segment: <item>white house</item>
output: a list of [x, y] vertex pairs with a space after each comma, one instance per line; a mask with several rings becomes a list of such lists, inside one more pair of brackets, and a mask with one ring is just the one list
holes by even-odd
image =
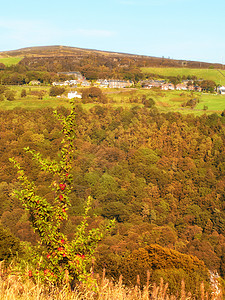
[[92, 85], [91, 84], [89, 81], [85, 80], [81, 82], [81, 86], [82, 86], [86, 87], [84, 86], [88, 87]]
[[82, 96], [82, 95], [77, 93], [77, 91], [72, 91], [70, 92], [69, 92], [67, 97], [70, 99], [76, 98], [80, 98], [81, 100]]
[[187, 90], [188, 89], [186, 84], [184, 83], [180, 83], [176, 85], [176, 90]]
[[95, 85], [103, 88], [107, 88], [109, 85], [109, 81], [106, 79], [98, 79], [95, 84]]
[[161, 88], [163, 90], [174, 90], [175, 88], [173, 84], [171, 83], [166, 83], [162, 85]]
[[222, 86], [218, 87], [217, 91], [219, 92], [217, 93], [224, 94], [225, 94], [225, 86]]
[[55, 86], [62, 86], [69, 85], [67, 83], [63, 82], [53, 82], [52, 85]]
[[112, 79], [108, 81], [109, 83], [109, 88], [123, 88], [132, 86], [133, 82], [128, 80], [129, 81], [121, 80], [116, 80]]
[[72, 85], [76, 85], [77, 84], [77, 80], [69, 80], [69, 84]]
[[41, 82], [37, 80], [33, 80], [29, 82], [29, 85], [40, 85], [41, 83]]

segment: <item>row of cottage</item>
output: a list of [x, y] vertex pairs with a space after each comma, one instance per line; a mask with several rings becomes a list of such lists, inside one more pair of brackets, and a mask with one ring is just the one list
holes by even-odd
[[108, 80], [104, 79], [102, 81], [101, 79], [96, 81], [93, 83], [85, 79], [81, 80], [67, 80], [63, 82], [53, 82], [52, 85], [55, 86], [72, 86], [76, 87], [79, 85], [83, 87], [89, 87], [92, 85], [97, 86], [103, 88], [123, 88], [130, 87], [135, 84], [131, 81], [119, 80], [112, 80], [114, 79]]
[[[185, 80], [180, 83], [175, 85], [171, 83], [168, 83], [163, 80], [152, 80], [150, 81], [142, 81], [141, 83], [141, 87], [150, 89], [155, 87], [159, 88], [163, 90], [171, 90], [190, 91], [196, 91], [201, 92], [205, 90], [198, 85], [194, 84], [194, 81], [191, 81]], [[216, 90], [214, 91], [220, 94], [225, 94], [225, 86], [218, 86]]]
[[[52, 85], [55, 86], [66, 86], [75, 87], [80, 86], [85, 87], [96, 86], [102, 88], [126, 88], [134, 86], [134, 82], [130, 80], [105, 79], [96, 80], [93, 84], [93, 82], [89, 81], [79, 72], [61, 72], [57, 74], [69, 75], [77, 79], [72, 79], [60, 82], [53, 82]], [[166, 90], [195, 91], [199, 92], [204, 91], [200, 86], [196, 84], [192, 81], [184, 80], [182, 82], [175, 85], [171, 82], [167, 82], [164, 80], [146, 80], [138, 82], [140, 87], [148, 89], [154, 88], [158, 88], [162, 90]], [[215, 91], [221, 94], [225, 94], [225, 86], [219, 86]], [[33, 85], [37, 85], [41, 84], [39, 81], [35, 80], [29, 83]]]
[[133, 82], [129, 80], [125, 80], [109, 79], [111, 80], [104, 79], [100, 79], [94, 82], [94, 84], [90, 81], [89, 81], [79, 72], [59, 72], [58, 75], [65, 75], [74, 77], [75, 79], [63, 81], [64, 82], [53, 82], [52, 85], [55, 86], [70, 86], [77, 87], [78, 85], [84, 87], [89, 87], [92, 85], [104, 88], [123, 88], [130, 87], [134, 85], [134, 82]]
[[[93, 83], [85, 79], [81, 80], [82, 79], [78, 80], [67, 80], [63, 82], [53, 82], [52, 85], [55, 86], [72, 86], [76, 87], [78, 85], [86, 87], [93, 85], [93, 86], [97, 86], [101, 88], [122, 88], [131, 87], [135, 84], [132, 81], [120, 80], [109, 79], [111, 80], [104, 79], [101, 79], [97, 80]], [[151, 81], [141, 81], [140, 83], [142, 88], [146, 88], [149, 89], [155, 87], [160, 88], [163, 90], [196, 90], [200, 91], [200, 88], [195, 86], [187, 86], [187, 84], [183, 82], [180, 84], [175, 85], [171, 83], [167, 83], [164, 81], [153, 80]]]
[[164, 80], [147, 80], [141, 82], [141, 86], [144, 88], [150, 89], [153, 88], [159, 88], [162, 90], [186, 90], [197, 91], [201, 91], [201, 90], [200, 86], [192, 84], [194, 83], [189, 81], [184, 81], [180, 83], [175, 85], [169, 82], [167, 82]]
[[[77, 85], [79, 85], [85, 87], [89, 87], [93, 84], [95, 86], [102, 88], [124, 88], [131, 87], [135, 84], [131, 81], [119, 80], [114, 80], [100, 79], [92, 83], [89, 81], [85, 79], [86, 80], [69, 80], [62, 82], [52, 82], [53, 86], [68, 86], [77, 87]], [[192, 82], [184, 81], [176, 85], [163, 81], [165, 80], [158, 81], [160, 80], [153, 80], [151, 81], [144, 81], [140, 82], [141, 87], [144, 88], [148, 89], [155, 88], [159, 88], [162, 90], [170, 90], [191, 91], [196, 91], [200, 92], [204, 90], [198, 85], [194, 85]], [[221, 94], [225, 94], [225, 86], [220, 86], [217, 88], [217, 92]]]
[[[166, 81], [162, 80], [152, 80], [150, 81], [142, 81], [141, 85], [143, 88], [147, 88], [150, 89], [156, 87], [161, 89], [162, 90], [170, 90], [189, 91], [193, 91], [204, 92], [204, 89], [199, 86], [200, 85], [194, 84], [194, 81], [186, 80], [185, 80], [180, 83], [175, 85], [171, 83], [167, 83]], [[221, 94], [225, 94], [225, 86], [220, 86], [214, 91]]]
[[[93, 83], [89, 81], [79, 72], [60, 72], [59, 74], [69, 75], [73, 75], [76, 79], [67, 80], [62, 82], [53, 82], [52, 85], [55, 86], [66, 86], [75, 87], [80, 86], [85, 87], [89, 87], [92, 85], [102, 88], [126, 88], [134, 86], [134, 82], [130, 80], [105, 79], [101, 79], [97, 80]], [[186, 90], [193, 91], [197, 91], [199, 92], [204, 91], [200, 86], [196, 84], [192, 81], [184, 80], [182, 82], [175, 85], [173, 83], [167, 82], [164, 80], [145, 80], [139, 82], [139, 86], [143, 88], [149, 89], [154, 88], [159, 88], [162, 90], [173, 90], [188, 91]], [[225, 94], [225, 89], [224, 85], [217, 88], [217, 92], [221, 94]]]

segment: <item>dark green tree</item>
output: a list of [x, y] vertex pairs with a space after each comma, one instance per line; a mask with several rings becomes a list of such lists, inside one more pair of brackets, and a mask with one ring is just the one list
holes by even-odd
[[0, 63], [0, 70], [4, 70], [5, 69], [5, 65], [2, 63]]
[[21, 98], [23, 98], [27, 96], [26, 90], [24, 89], [22, 89], [21, 94]]
[[0, 225], [0, 261], [4, 260], [8, 262], [9, 261], [18, 253], [21, 252], [21, 249], [19, 240], [12, 235], [8, 230], [4, 229], [2, 225]]
[[101, 89], [97, 87], [90, 87], [92, 88], [84, 89], [82, 92], [82, 98], [84, 103], [89, 102], [94, 102], [107, 103], [107, 100], [105, 95], [103, 94]]
[[200, 82], [200, 87], [204, 90], [208, 92], [213, 92], [216, 87], [216, 83], [214, 81], [210, 80], [204, 80]]
[[9, 101], [11, 101], [15, 100], [15, 92], [11, 91], [12, 90], [7, 90], [5, 93], [6, 99]]
[[147, 98], [149, 99], [143, 99], [142, 102], [146, 108], [151, 108], [155, 105], [155, 101], [151, 98]]
[[63, 87], [53, 86], [50, 88], [49, 95], [49, 96], [54, 97], [56, 96], [61, 95], [65, 92], [65, 88]]

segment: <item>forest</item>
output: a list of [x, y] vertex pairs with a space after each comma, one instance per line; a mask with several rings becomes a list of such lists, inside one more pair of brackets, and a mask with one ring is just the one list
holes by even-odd
[[[140, 56], [79, 50], [63, 49], [60, 55], [55, 48], [37, 49], [31, 56], [24, 55], [25, 51], [14, 53], [23, 57], [19, 63], [7, 66], [0, 62], [0, 103], [13, 105], [0, 108], [0, 260], [10, 263], [14, 258], [32, 264], [32, 253], [37, 250], [41, 237], [32, 229], [32, 218], [14, 192], [21, 189], [17, 173], [10, 160], [14, 157], [37, 187], [37, 192], [52, 204], [55, 195], [50, 188], [53, 178], [43, 170], [39, 169], [37, 164], [24, 149], [33, 149], [48, 160], [60, 161], [60, 154], [63, 150], [62, 125], [56, 117], [53, 108], [60, 104], [57, 108], [57, 113], [66, 118], [70, 116], [70, 104], [68, 100], [56, 98], [56, 89], [60, 89], [66, 94], [69, 89], [49, 86], [54, 81], [65, 80], [70, 77], [58, 72], [78, 71], [90, 81], [102, 78], [110, 78], [131, 80], [136, 84], [134, 89], [110, 90], [104, 91], [95, 87], [79, 89], [82, 94], [82, 100], [75, 100], [75, 118], [71, 175], [72, 179], [68, 219], [62, 219], [61, 230], [71, 244], [82, 221], [87, 199], [92, 198], [90, 214], [87, 220], [88, 230], [97, 230], [104, 227], [110, 220], [116, 220], [113, 228], [107, 232], [100, 242], [91, 267], [94, 274], [103, 274], [115, 282], [123, 276], [123, 283], [127, 286], [138, 284], [141, 290], [146, 282], [159, 285], [162, 279], [169, 284], [168, 290], [169, 294], [177, 295], [177, 291], [181, 289], [181, 282], [185, 282], [186, 292], [191, 292], [193, 299], [200, 299], [201, 290], [200, 286], [204, 281], [205, 290], [210, 293], [210, 274], [218, 274], [221, 278], [222, 287], [225, 291], [225, 161], [225, 114], [223, 103], [223, 96], [205, 95], [195, 92], [166, 92], [158, 89], [144, 90], [138, 84], [139, 80], [163, 78], [176, 84], [184, 79], [198, 80], [196, 76], [169, 76], [144, 72], [144, 67], [182, 67], [184, 62], [161, 58], [150, 58]], [[32, 80], [39, 80], [41, 85], [37, 87], [27, 85]], [[198, 62], [188, 62], [188, 66], [198, 68]], [[25, 108], [17, 107], [16, 102], [23, 104], [31, 103]], [[221, 67], [202, 63], [203, 68]], [[211, 109], [203, 105], [208, 98]], [[80, 261], [84, 258], [84, 254], [78, 254]], [[65, 261], [66, 254], [61, 252]]]
[[[63, 230], [70, 240], [80, 219], [86, 199], [90, 194], [93, 199], [91, 216], [88, 222], [91, 229], [109, 219], [116, 219], [115, 228], [99, 244], [95, 265], [96, 271], [101, 272], [105, 267], [107, 276], [118, 279], [123, 273], [127, 284], [134, 283], [138, 274], [144, 282], [146, 267], [151, 271], [153, 281], [159, 281], [161, 276], [170, 282], [171, 291], [176, 290], [175, 278], [180, 281], [184, 278], [190, 290], [195, 294], [195, 285], [204, 280], [208, 282], [206, 268], [218, 272], [221, 277], [225, 279], [225, 215], [224, 210], [225, 162], [225, 114], [216, 114], [196, 116], [191, 114], [183, 115], [179, 113], [161, 113], [154, 107], [115, 108], [107, 104], [97, 104], [87, 111], [80, 105], [76, 105], [76, 120], [72, 174], [74, 179], [68, 220], [63, 222]], [[59, 122], [54, 118], [52, 108], [33, 110], [17, 109], [9, 111], [0, 110], [0, 159], [1, 163], [0, 176], [0, 220], [3, 227], [8, 229], [14, 237], [35, 247], [38, 237], [32, 230], [28, 214], [12, 193], [18, 186], [16, 173], [9, 161], [9, 157], [16, 157], [28, 175], [38, 186], [39, 193], [51, 201], [52, 195], [49, 191], [50, 177], [40, 170], [22, 148], [29, 147], [40, 152], [43, 156], [56, 159], [60, 149], [61, 134]], [[70, 112], [65, 107], [58, 107], [58, 111], [65, 116]], [[150, 257], [155, 257], [153, 266]]]

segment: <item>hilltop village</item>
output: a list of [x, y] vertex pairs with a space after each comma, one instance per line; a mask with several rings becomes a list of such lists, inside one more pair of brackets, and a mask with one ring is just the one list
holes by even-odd
[[[106, 79], [91, 80], [87, 80], [80, 72], [63, 72], [58, 75], [67, 75], [70, 77], [74, 77], [77, 79], [70, 79], [63, 81], [56, 81], [52, 82], [52, 86], [68, 86], [72, 88], [83, 87], [89, 87], [93, 86], [101, 88], [119, 88], [117, 89], [137, 87], [148, 89], [157, 88], [157, 89], [166, 91], [171, 90], [187, 91], [206, 92], [210, 92], [222, 94], [225, 94], [225, 86], [218, 86], [212, 81], [200, 79], [201, 80], [194, 80], [190, 79], [182, 80], [178, 83], [174, 83], [167, 80], [142, 80], [136, 83], [130, 80]], [[31, 81], [30, 84], [33, 85], [39, 85], [42, 83], [39, 81]]]

